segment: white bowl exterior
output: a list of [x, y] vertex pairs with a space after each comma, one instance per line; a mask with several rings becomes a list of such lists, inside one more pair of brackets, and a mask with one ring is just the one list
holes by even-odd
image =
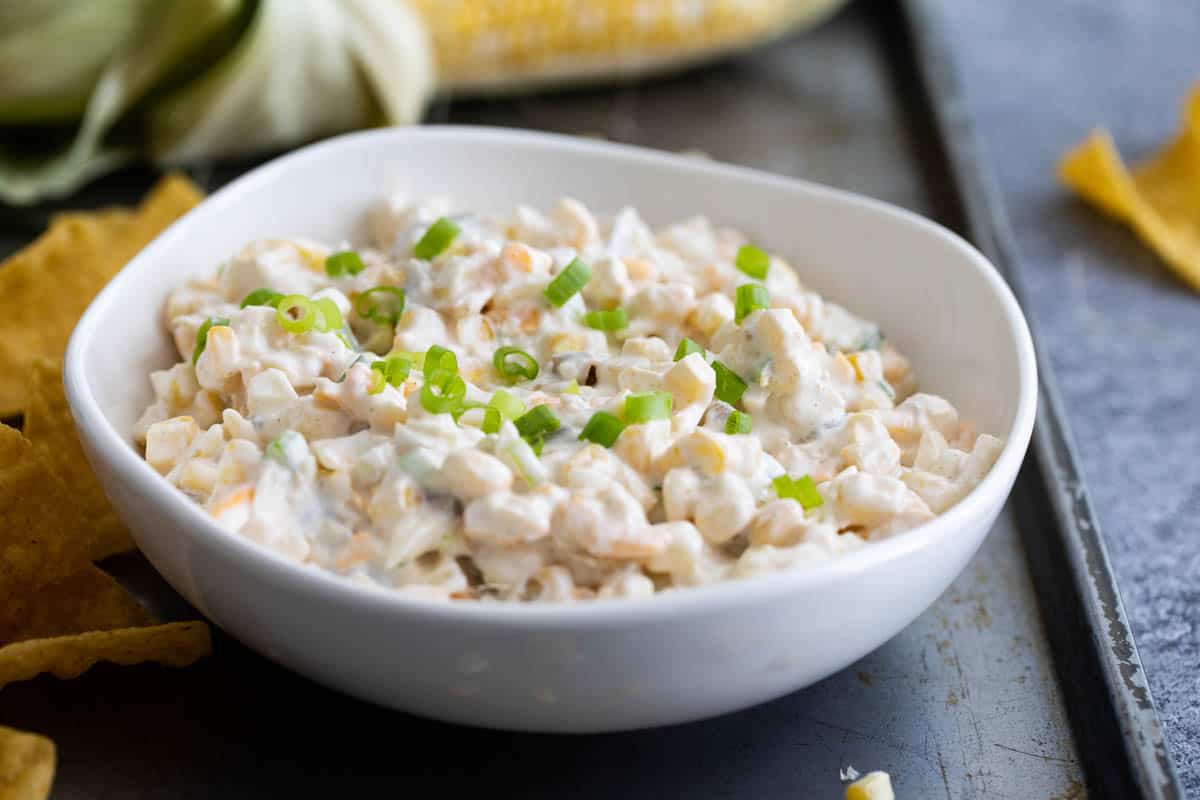
[[[773, 176], [629, 148], [538, 134], [437, 127], [359, 133], [306, 149], [265, 166], [221, 191], [150, 245], [98, 296], [73, 335], [67, 358], [66, 389], [90, 461], [144, 553], [176, 589], [216, 623], [259, 652], [323, 683], [372, 701], [436, 718], [484, 726], [547, 731], [617, 730], [684, 721], [742, 708], [813, 683], [869, 652], [907, 625], [946, 588], [978, 548], [1007, 496], [1029, 440], [1036, 401], [1036, 375], [1028, 331], [1012, 296], [986, 260], [955, 236], [926, 221], [883, 204]], [[696, 213], [745, 230], [758, 243], [789, 258], [805, 283], [875, 322], [915, 363], [923, 388], [945, 395], [982, 430], [1008, 437], [1005, 450], [989, 477], [963, 503], [924, 528], [806, 570], [692, 590], [644, 601], [613, 601], [578, 607], [443, 606], [408, 600], [289, 562], [221, 528], [149, 468], [130, 444], [130, 430], [151, 396], [147, 374], [176, 360], [160, 316], [166, 293], [186, 278], [206, 274], [251, 238], [298, 237], [363, 242], [365, 212], [386, 193], [399, 189], [415, 197], [446, 192], [468, 209], [503, 212], [520, 203], [546, 206], [565, 193], [605, 211], [633, 204], [656, 226]]]

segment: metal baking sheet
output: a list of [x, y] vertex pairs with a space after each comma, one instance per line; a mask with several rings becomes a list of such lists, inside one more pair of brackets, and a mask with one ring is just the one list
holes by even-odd
[[[1041, 400], [1031, 453], [1013, 497], [1047, 630], [1093, 797], [1181, 799], [1184, 795], [1170, 758], [1096, 518], [1091, 509], [1048, 360], [1040, 356]], [[912, 36], [915, 66], [931, 103], [931, 110], [959, 196], [967, 233], [1004, 273], [1019, 300], [1025, 291], [1013, 266], [1017, 255], [1005, 208], [984, 159], [979, 156], [945, 36], [939, 24], [934, 0], [906, 0], [907, 32]]]
[[[218, 635], [213, 659], [186, 670], [100, 666], [73, 682], [45, 677], [5, 688], [0, 696], [0, 722], [46, 733], [60, 745], [56, 798], [350, 797], [410, 793], [440, 796], [782, 798], [840, 798], [842, 769], [888, 770], [901, 798], [1082, 798], [1083, 776], [1022, 547], [1017, 517], [1007, 508], [978, 556], [944, 596], [909, 628], [860, 662], [819, 684], [764, 706], [702, 723], [630, 734], [564, 737], [510, 734], [452, 727], [373, 707], [316, 686]], [[891, 4], [855, 4], [816, 32], [787, 39], [758, 52], [684, 75], [608, 89], [479, 102], [448, 99], [431, 110], [430, 121], [504, 125], [585, 134], [670, 150], [699, 150], [714, 158], [826, 183], [881, 198], [959, 226], [964, 218], [906, 46], [893, 30], [898, 18]], [[169, 617], [185, 616], [190, 610], [135, 554], [104, 564]], [[77, 206], [132, 201], [155, 177], [146, 169], [107, 178], [75, 199]], [[44, 224], [49, 207], [23, 211], [5, 210], [0, 225], [6, 250], [23, 244]], [[193, 170], [193, 177], [213, 189], [249, 165]]]

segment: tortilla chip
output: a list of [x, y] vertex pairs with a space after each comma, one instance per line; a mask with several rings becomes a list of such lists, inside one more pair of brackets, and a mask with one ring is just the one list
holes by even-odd
[[55, 747], [52, 741], [42, 736], [0, 726], [0, 800], [43, 800], [49, 796], [54, 776], [56, 756]]
[[86, 526], [88, 542], [88, 557], [93, 561], [134, 549], [135, 545], [105, 496], [83, 452], [64, 394], [60, 361], [40, 358], [33, 361], [29, 378], [28, 403], [24, 410], [24, 433], [44, 462], [65, 484]]
[[208, 626], [202, 622], [194, 621], [93, 632], [45, 639], [35, 639], [0, 647], [0, 687], [12, 682], [26, 680], [47, 672], [63, 679], [75, 678], [100, 661], [129, 665], [150, 661], [173, 667], [186, 666], [211, 653], [211, 641]]
[[1060, 179], [1083, 198], [1110, 216], [1129, 225], [1184, 280], [1200, 292], [1200, 84], [1193, 89], [1186, 109], [1183, 130], [1173, 142], [1130, 173], [1125, 167], [1107, 130], [1098, 130], [1063, 158], [1059, 166]]
[[48, 584], [35, 591], [26, 592], [9, 599], [0, 611], [0, 647], [27, 640], [49, 638], [100, 630], [107, 630], [151, 625], [156, 621], [122, 585], [96, 567], [89, 566], [79, 572]]
[[49, 470], [31, 444], [16, 429], [0, 424], [0, 607], [5, 607], [19, 595], [78, 572], [89, 564], [87, 536], [80, 536], [82, 522], [64, 484]]
[[[72, 213], [56, 217], [44, 235], [0, 265], [0, 375], [23, 375], [36, 357], [60, 357], [77, 320], [98, 291], [117, 273], [122, 266], [168, 225], [200, 201], [201, 192], [182, 176], [167, 176], [152, 190], [135, 214], [121, 210], [109, 210], [91, 214]], [[0, 417], [12, 416], [20, 412], [27, 402], [25, 382], [11, 379], [0, 382]]]

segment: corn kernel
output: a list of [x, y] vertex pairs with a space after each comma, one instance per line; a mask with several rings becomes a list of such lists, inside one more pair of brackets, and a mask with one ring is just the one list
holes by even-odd
[[894, 800], [895, 798], [888, 773], [880, 771], [875, 771], [867, 774], [846, 787], [845, 800]]

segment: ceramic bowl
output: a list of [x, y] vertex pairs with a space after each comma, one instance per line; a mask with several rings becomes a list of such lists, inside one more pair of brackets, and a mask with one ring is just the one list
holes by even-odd
[[[1010, 290], [987, 260], [959, 237], [924, 218], [871, 199], [750, 170], [624, 146], [536, 133], [455, 127], [418, 127], [360, 132], [308, 147], [264, 165], [213, 195], [152, 242], [97, 296], [72, 335], [66, 359], [65, 387], [88, 457], [142, 551], [172, 586], [212, 621], [254, 650], [316, 681], [394, 709], [458, 723], [519, 730], [585, 732], [631, 729], [695, 720], [757, 704], [803, 688], [859, 659], [904, 628], [943, 592], [977, 550], [1005, 501], [1029, 443], [1036, 405], [1035, 361], [1028, 328]], [[874, 322], [913, 360], [922, 388], [945, 396], [980, 429], [1005, 438], [1003, 453], [985, 480], [958, 505], [925, 526], [829, 561], [784, 573], [675, 592], [648, 600], [613, 600], [572, 606], [436, 603], [404, 598], [293, 562], [219, 526], [144, 462], [130, 435], [134, 422], [152, 397], [148, 374], [177, 360], [161, 319], [166, 294], [189, 277], [205, 275], [251, 238], [303, 236], [323, 241], [366, 241], [366, 211], [386, 193], [399, 189], [416, 197], [447, 192], [469, 209], [502, 212], [519, 203], [545, 206], [568, 194], [603, 212], [634, 204], [654, 226], [699, 214], [746, 231], [752, 240], [789, 258], [805, 283]]]

